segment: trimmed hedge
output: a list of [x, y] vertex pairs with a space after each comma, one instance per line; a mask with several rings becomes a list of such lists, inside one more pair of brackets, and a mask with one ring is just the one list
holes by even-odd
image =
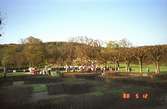
[[129, 100], [127, 101], [123, 100], [118, 96], [116, 96], [110, 93], [106, 93], [104, 94], [99, 96], [87, 94], [77, 95], [68, 95], [61, 97], [57, 97], [50, 99], [42, 100], [32, 103], [22, 108], [27, 109], [122, 109], [141, 108], [146, 107], [150, 108], [151, 106], [155, 106], [159, 105], [159, 101], [156, 101], [158, 100], [154, 98], [154, 101], [152, 97], [151, 99], [147, 101], [143, 100]]
[[0, 106], [4, 108], [11, 108], [15, 106], [24, 104], [28, 102], [30, 97], [31, 97], [32, 92], [32, 88], [30, 87], [25, 86], [27, 87], [22, 87], [18, 86], [20, 87], [9, 87], [1, 88], [0, 93], [0, 97], [1, 103], [0, 101]]
[[44, 75], [43, 76], [39, 75], [22, 75], [20, 76], [15, 76], [4, 78], [0, 78], [0, 82], [3, 81], [1, 82], [5, 81], [3, 82], [8, 81], [25, 81], [26, 84], [29, 84], [34, 83], [32, 84], [37, 83], [44, 83], [55, 82], [62, 81], [62, 79], [57, 77], [55, 78], [56, 77], [52, 77]]
[[67, 84], [69, 83], [65, 83], [61, 82], [63, 83], [52, 84], [48, 84], [48, 94], [52, 94], [50, 95], [55, 94], [79, 94], [86, 93], [90, 92], [92, 85], [85, 82], [75, 83], [71, 83]]
[[51, 84], [47, 85], [48, 89], [48, 94], [51, 95], [56, 94], [54, 95], [61, 94], [65, 93], [64, 88], [63, 84], [64, 85], [63, 83], [58, 83], [56, 84]]

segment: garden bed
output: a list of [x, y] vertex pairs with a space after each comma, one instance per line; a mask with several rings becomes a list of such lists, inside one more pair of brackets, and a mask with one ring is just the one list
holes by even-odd
[[1, 102], [0, 103], [1, 107], [5, 107], [3, 108], [7, 107], [5, 108], [9, 107], [12, 108], [10, 107], [14, 106], [27, 103], [29, 100], [31, 96], [32, 92], [32, 87], [29, 87], [25, 86], [27, 87], [19, 86], [15, 87], [17, 86], [10, 86], [12, 87], [7, 87], [1, 88], [0, 93], [0, 98]]
[[49, 84], [48, 87], [48, 94], [79, 94], [88, 93], [90, 91], [91, 87], [94, 87], [92, 85], [85, 82], [75, 83], [65, 83], [61, 82], [63, 83]]

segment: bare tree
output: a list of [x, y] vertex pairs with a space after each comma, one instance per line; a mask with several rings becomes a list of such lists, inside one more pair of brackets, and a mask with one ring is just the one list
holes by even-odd
[[107, 48], [120, 48], [121, 47], [118, 41], [110, 41], [108, 42], [107, 42], [106, 46], [107, 44]]
[[117, 69], [118, 71], [120, 67], [120, 63], [119, 65], [122, 55], [121, 57], [121, 51], [120, 53], [121, 49], [120, 51], [121, 48], [114, 48], [111, 50], [111, 54], [109, 55], [111, 55], [111, 59], [112, 61], [115, 65], [115, 72]]
[[140, 67], [138, 68], [140, 68], [140, 72], [144, 71], [142, 70], [143, 68], [143, 62], [146, 57], [147, 53], [147, 49], [143, 47], [138, 47], [133, 49], [133, 53], [135, 57], [138, 61]]
[[35, 38], [31, 36], [25, 39], [25, 44], [24, 51], [26, 58], [27, 56], [27, 61], [28, 61], [30, 66], [37, 65], [43, 62], [44, 62], [45, 55], [44, 52], [44, 46], [41, 40], [37, 38]]
[[[69, 43], [73, 42], [78, 43], [78, 46], [76, 46], [76, 52], [75, 52], [77, 56], [76, 55], [77, 60], [79, 60], [83, 62], [86, 60], [87, 61], [92, 61], [92, 62], [98, 59], [100, 56], [99, 57], [100, 53], [101, 45], [101, 41], [92, 39], [93, 38], [89, 38], [85, 36], [79, 36], [77, 37], [72, 37], [69, 41]], [[74, 57], [74, 54], [73, 55]]]
[[128, 48], [132, 47], [132, 43], [130, 41], [125, 38], [122, 39], [118, 42], [119, 46], [124, 48]]
[[148, 49], [149, 52], [148, 55], [151, 59], [154, 64], [156, 69], [155, 68], [155, 73], [158, 74], [160, 74], [160, 60], [161, 60], [163, 55], [166, 54], [167, 50], [166, 47], [165, 47], [161, 45], [156, 45], [158, 46], [149, 46]]
[[3, 53], [1, 61], [2, 64], [4, 69], [4, 77], [6, 77], [7, 73], [7, 68], [12, 65], [12, 66], [16, 64], [15, 63], [16, 58], [14, 58], [16, 51], [16, 47], [15, 46], [11, 46], [9, 45], [4, 48], [2, 53]]
[[121, 52], [122, 55], [126, 65], [126, 71], [129, 72], [130, 70], [130, 65], [134, 58], [133, 53], [133, 49], [131, 48], [123, 48]]

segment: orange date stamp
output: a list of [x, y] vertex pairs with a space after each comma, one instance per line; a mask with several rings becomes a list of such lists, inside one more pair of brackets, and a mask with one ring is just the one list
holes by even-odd
[[125, 100], [135, 99], [139, 99], [148, 100], [150, 97], [150, 93], [146, 92], [135, 93], [125, 92], [123, 93], [122, 94], [122, 99]]

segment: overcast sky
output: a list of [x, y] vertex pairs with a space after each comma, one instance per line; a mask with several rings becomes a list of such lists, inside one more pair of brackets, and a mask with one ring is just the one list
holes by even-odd
[[29, 36], [33, 36], [39, 38], [45, 42], [48, 41], [67, 41], [70, 37], [81, 36], [87, 36], [93, 38], [107, 41], [112, 40], [119, 40], [123, 38], [127, 38], [129, 40], [135, 45], [142, 45], [163, 44], [167, 44], [167, 0], [0, 0], [0, 7], [1, 15], [5, 18], [4, 22], [5, 24], [1, 32], [3, 33], [3, 37], [0, 38], [0, 43], [18, 43], [20, 39], [23, 39]]

